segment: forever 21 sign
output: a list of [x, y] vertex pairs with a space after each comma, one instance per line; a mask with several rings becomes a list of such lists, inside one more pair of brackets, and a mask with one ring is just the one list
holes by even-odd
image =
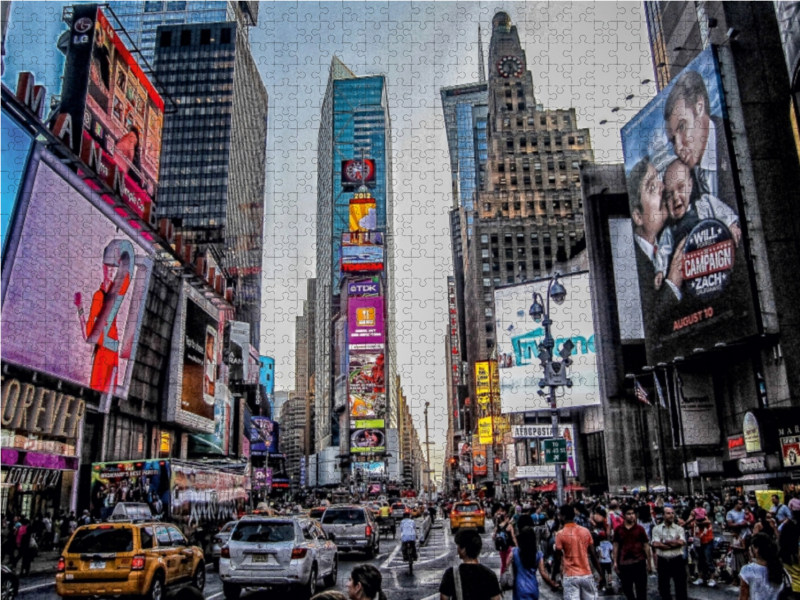
[[2, 427], [70, 439], [77, 438], [77, 428], [84, 415], [86, 402], [81, 398], [39, 386], [0, 376], [2, 383]]

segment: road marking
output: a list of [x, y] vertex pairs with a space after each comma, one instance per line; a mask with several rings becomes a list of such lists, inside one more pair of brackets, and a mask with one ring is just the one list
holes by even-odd
[[402, 543], [396, 546], [386, 560], [381, 566], [382, 569], [387, 568], [388, 566], [401, 549]]
[[434, 594], [433, 594], [422, 599], [420, 600], [436, 600], [441, 595], [438, 593]]
[[32, 591], [43, 588], [53, 586], [55, 586], [55, 582], [49, 582], [51, 583], [46, 583], [28, 587], [26, 588], [20, 589], [19, 588], [18, 593], [22, 593]]
[[211, 600], [218, 597], [223, 595], [225, 593], [221, 591], [213, 595], [206, 597], [205, 596], [205, 600]]

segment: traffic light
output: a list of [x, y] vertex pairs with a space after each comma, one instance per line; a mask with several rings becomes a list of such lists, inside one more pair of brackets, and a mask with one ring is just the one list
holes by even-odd
[[451, 468], [455, 469], [458, 465], [458, 459], [456, 456], [452, 456], [449, 460], [449, 465], [450, 463]]

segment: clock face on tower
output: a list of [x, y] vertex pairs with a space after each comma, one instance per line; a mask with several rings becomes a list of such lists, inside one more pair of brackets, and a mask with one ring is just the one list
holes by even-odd
[[497, 66], [499, 74], [504, 78], [515, 77], [520, 78], [523, 74], [523, 66], [521, 60], [515, 56], [504, 56], [498, 61]]

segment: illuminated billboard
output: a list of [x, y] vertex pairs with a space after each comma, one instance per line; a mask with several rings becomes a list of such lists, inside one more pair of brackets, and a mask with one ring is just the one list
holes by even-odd
[[349, 369], [348, 386], [350, 419], [381, 418], [386, 419], [386, 399], [384, 353], [382, 352], [350, 354], [349, 361]]
[[372, 419], [370, 420], [357, 420], [351, 421], [350, 447], [351, 454], [377, 453], [386, 452], [385, 420], [381, 419]]
[[385, 343], [384, 301], [383, 297], [367, 298], [352, 297], [348, 299], [348, 341], [351, 352], [360, 348], [365, 349], [370, 346], [381, 345]]
[[726, 109], [718, 62], [713, 48], [709, 48], [692, 61], [675, 79], [622, 129], [622, 137], [636, 260], [648, 363], [670, 362], [676, 357], [738, 340], [758, 333], [757, 316], [747, 258], [747, 241], [734, 176], [735, 166], [726, 129]]
[[472, 454], [473, 468], [473, 474], [477, 476], [483, 476], [487, 475], [488, 471], [487, 455], [486, 448], [482, 445], [477, 445], [473, 444]]
[[[534, 292], [546, 298], [550, 279], [543, 279], [517, 285], [497, 288], [495, 292], [496, 327], [500, 392], [502, 413], [522, 412], [549, 409], [548, 397], [538, 397], [539, 382], [544, 376], [538, 358], [538, 344], [544, 341], [545, 332], [542, 324], [534, 322], [528, 314]], [[597, 375], [595, 338], [591, 304], [589, 273], [583, 272], [560, 277], [560, 281], [566, 290], [566, 299], [560, 306], [551, 300], [549, 304], [552, 321], [551, 331], [555, 341], [555, 353], [560, 352], [565, 341], [570, 339], [574, 345], [572, 356], [573, 363], [567, 373], [573, 385], [559, 389], [558, 405], [561, 409], [599, 404], [600, 398]]]
[[380, 282], [378, 277], [367, 278], [348, 282], [348, 297], [376, 297], [380, 295]]
[[148, 504], [153, 516], [158, 520], [169, 518], [170, 514], [171, 495], [170, 490], [172, 474], [170, 460], [147, 460], [145, 461], [127, 461], [92, 464], [91, 476], [90, 503], [89, 507], [91, 516], [99, 521], [109, 519], [118, 502], [139, 502]]
[[243, 383], [248, 379], [249, 371], [250, 324], [246, 322], [232, 321], [228, 321], [225, 328], [225, 336], [227, 360], [229, 371], [229, 383], [233, 385]]
[[154, 220], [155, 213], [152, 208], [158, 182], [164, 107], [163, 100], [96, 4], [74, 5], [59, 109], [51, 121], [51, 129], [102, 179], [115, 190], [135, 213], [149, 221]]
[[251, 417], [251, 427], [250, 450], [252, 456], [265, 456], [271, 454], [277, 453], [279, 448], [279, 425], [267, 417], [257, 416]]
[[374, 160], [368, 159], [362, 160], [346, 160], [341, 162], [341, 175], [342, 187], [345, 189], [358, 187], [362, 185], [372, 186], [375, 182], [376, 171]]
[[342, 234], [341, 261], [341, 270], [345, 272], [369, 272], [382, 271], [384, 267], [384, 261], [383, 232], [349, 232]]
[[113, 211], [96, 198], [97, 205], [88, 199], [92, 195], [79, 180], [55, 161], [37, 151], [32, 156], [24, 185], [32, 190], [20, 201], [3, 266], [3, 303], [2, 308], [3, 342], [0, 350], [3, 360], [121, 398], [127, 398], [152, 264], [143, 247], [112, 221]]
[[204, 433], [200, 434], [194, 433], [189, 434], [189, 455], [229, 455], [233, 424], [233, 401], [226, 385], [217, 381], [215, 392], [214, 413], [214, 433]]
[[375, 198], [365, 198], [354, 198], [349, 201], [349, 232], [369, 232], [377, 229], [377, 217], [376, 202]]
[[499, 376], [497, 368], [497, 361], [489, 360], [491, 361], [481, 361], [475, 363], [475, 379], [477, 402], [481, 408], [486, 409], [493, 401], [497, 403], [500, 397], [500, 393]]

